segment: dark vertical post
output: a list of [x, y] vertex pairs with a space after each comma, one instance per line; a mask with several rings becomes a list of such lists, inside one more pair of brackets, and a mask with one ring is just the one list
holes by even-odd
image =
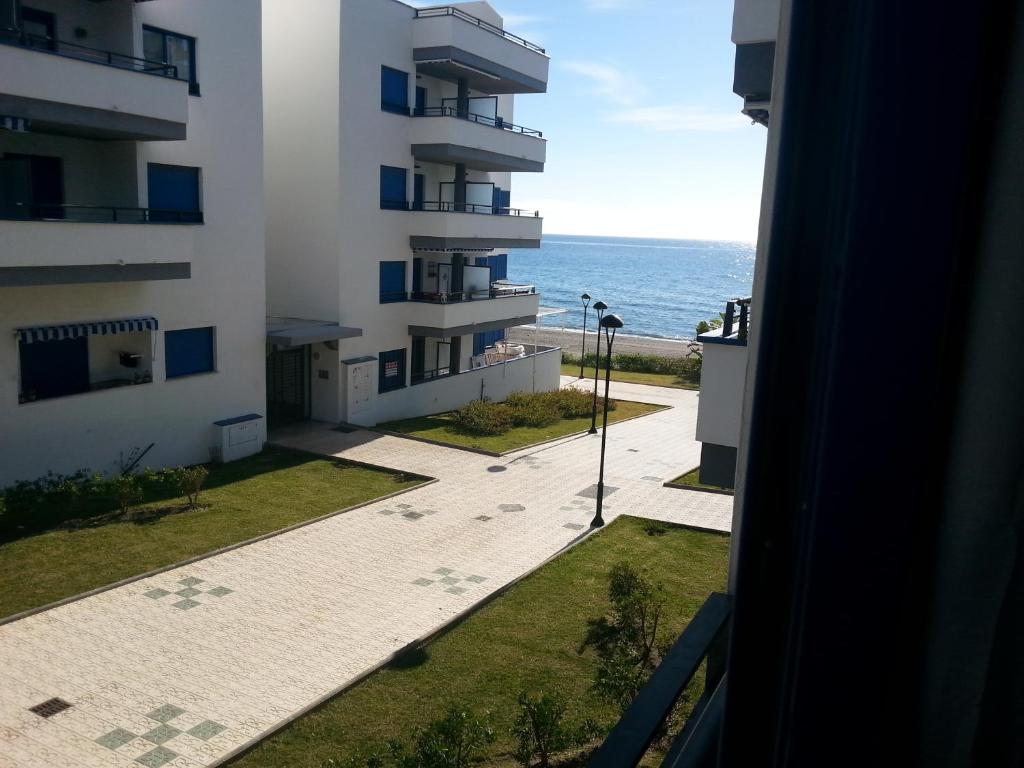
[[[604, 326], [607, 344], [606, 357], [605, 390], [599, 472], [599, 478], [597, 490], [596, 512], [590, 527], [601, 527], [605, 524], [602, 515], [603, 505], [604, 485], [603, 480], [605, 460], [607, 429], [608, 401], [610, 384], [610, 371], [611, 353], [616, 330], [623, 326], [622, 320], [615, 314], [610, 314], [601, 321], [599, 328]], [[598, 344], [600, 344], [600, 336], [598, 336]]]
[[[594, 386], [592, 408], [592, 422], [588, 434], [597, 434], [596, 421], [598, 383], [598, 379], [600, 371], [600, 337], [601, 321], [603, 318], [603, 312], [608, 306], [602, 301], [597, 301], [594, 306], [598, 314], [597, 344], [595, 346], [595, 365]], [[608, 360], [610, 366], [610, 356]]]
[[732, 334], [735, 312], [735, 302], [732, 301], [727, 302], [726, 311], [724, 317], [722, 332], [721, 337], [726, 338]]
[[454, 189], [454, 209], [457, 211], [466, 211], [466, 168], [465, 164], [455, 164]]
[[581, 295], [581, 300], [584, 304], [584, 314], [582, 330], [582, 343], [581, 354], [580, 373], [579, 378], [582, 379], [584, 374], [585, 344], [587, 317], [587, 311], [589, 306], [589, 302], [591, 298], [589, 294], [585, 293]]
[[460, 253], [454, 253], [451, 258], [451, 279], [450, 292], [453, 296], [457, 295], [461, 300], [464, 287], [464, 268], [466, 260], [464, 254]]
[[458, 78], [457, 83], [456, 116], [464, 119], [468, 118], [469, 112], [469, 93], [468, 80], [465, 78]]

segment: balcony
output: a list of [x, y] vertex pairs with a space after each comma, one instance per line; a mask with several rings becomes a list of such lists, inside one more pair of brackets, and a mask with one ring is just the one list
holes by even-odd
[[543, 171], [546, 154], [546, 142], [539, 131], [515, 125], [500, 118], [480, 115], [471, 112], [461, 115], [451, 106], [422, 108], [413, 112], [414, 119], [410, 126], [412, 152], [416, 160], [449, 165], [464, 164], [470, 168], [491, 172]]
[[549, 61], [544, 49], [504, 30], [499, 26], [473, 16], [458, 8], [448, 7], [417, 9], [413, 27], [413, 49], [418, 72], [450, 81], [466, 80], [470, 88], [488, 94], [517, 93], [538, 93], [546, 91]]
[[138, 140], [180, 140], [186, 138], [189, 82], [177, 79], [175, 67], [166, 64], [52, 39], [23, 35], [0, 37], [0, 70], [4, 75], [0, 88], [0, 113], [28, 120], [35, 133], [50, 133], [91, 138]]
[[[18, 221], [0, 220], [0, 241], [5, 245], [0, 251], [0, 287], [184, 279], [189, 278], [194, 254], [194, 227], [182, 224], [158, 222], [149, 209], [94, 209], [120, 216], [117, 224], [110, 218], [85, 221], [68, 218], [61, 219]], [[137, 224], [124, 223], [130, 215]]]
[[539, 295], [533, 285], [518, 285], [502, 281], [493, 284], [490, 290], [477, 293], [464, 292], [448, 294], [413, 293], [408, 307], [409, 329], [411, 335], [447, 338], [500, 329], [535, 322], [539, 306]]
[[543, 220], [536, 211], [469, 203], [461, 204], [446, 202], [413, 203], [415, 208], [411, 213], [412, 219], [410, 245], [414, 250], [445, 251], [489, 250], [496, 248], [539, 248]]

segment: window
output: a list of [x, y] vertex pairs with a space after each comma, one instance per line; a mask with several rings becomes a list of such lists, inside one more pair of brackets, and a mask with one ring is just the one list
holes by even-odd
[[406, 187], [407, 170], [404, 168], [380, 166], [380, 208], [392, 210], [406, 210], [408, 207]]
[[383, 352], [379, 356], [379, 393], [391, 391], [405, 387], [406, 374], [405, 370], [406, 362], [406, 348]]
[[87, 337], [82, 336], [77, 338], [19, 343], [19, 350], [21, 381], [21, 400], [28, 401], [60, 397], [90, 391], [88, 342]]
[[214, 327], [202, 327], [165, 332], [164, 337], [166, 378], [171, 379], [214, 371]]
[[381, 261], [380, 266], [379, 301], [383, 303], [397, 302], [406, 300], [406, 261]]
[[176, 67], [178, 79], [189, 81], [189, 93], [198, 97], [200, 93], [196, 70], [196, 42], [194, 38], [152, 27], [143, 26], [143, 55], [145, 59], [165, 63]]
[[381, 110], [409, 115], [408, 91], [408, 74], [382, 65], [381, 70]]
[[147, 168], [148, 194], [150, 214], [150, 221], [163, 222], [202, 223], [203, 219], [201, 211], [199, 168], [149, 163]]

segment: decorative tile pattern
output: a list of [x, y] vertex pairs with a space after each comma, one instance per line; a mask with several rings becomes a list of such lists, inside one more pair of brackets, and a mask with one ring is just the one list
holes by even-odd
[[142, 735], [142, 738], [159, 745], [177, 736], [182, 731], [166, 723], [162, 724]]
[[498, 509], [502, 512], [518, 512], [525, 511], [526, 507], [520, 504], [499, 504]]
[[172, 704], [165, 704], [147, 713], [145, 717], [165, 724], [171, 720], [185, 713], [185, 710]]
[[[388, 436], [357, 442], [325, 425], [307, 424], [275, 441], [297, 448], [439, 478], [430, 485], [151, 577], [0, 626], [0, 766], [104, 768], [156, 765], [160, 768], [208, 768], [373, 668], [394, 653], [439, 629], [474, 603], [526, 573], [589, 532], [562, 526], [589, 524], [595, 503], [574, 493], [597, 480], [599, 440], [564, 440], [523, 461], [514, 455], [500, 460]], [[605, 482], [621, 490], [605, 508], [608, 522], [623, 514], [728, 531], [732, 514], [731, 497], [666, 488], [644, 476], [676, 477], [699, 463], [700, 444], [694, 439], [697, 393], [614, 383], [612, 396], [674, 405], [673, 409], [609, 427]], [[74, 703], [74, 708], [47, 721], [27, 709], [57, 693]], [[172, 608], [183, 599], [202, 603], [195, 611]], [[497, 505], [514, 500], [526, 509], [504, 513]], [[188, 599], [174, 593], [190, 587], [201, 591]], [[410, 510], [426, 516], [417, 520], [397, 519]], [[149, 718], [170, 702], [178, 709]], [[153, 732], [153, 738], [171, 737], [159, 745], [141, 735]], [[221, 584], [238, 592], [216, 595]], [[181, 732], [172, 736], [161, 723]], [[447, 561], [453, 566], [431, 573]]]
[[569, 523], [563, 525], [564, 528], [572, 530], [581, 530], [587, 527], [581, 524]]
[[201, 597], [208, 595], [219, 599], [235, 591], [225, 586], [212, 586], [203, 579], [196, 577], [186, 577], [178, 580], [172, 587], [173, 591], [158, 587], [145, 591], [142, 595], [155, 601], [170, 596], [176, 599], [168, 602], [172, 607], [182, 611], [190, 610], [203, 604]]
[[[597, 485], [595, 484], [585, 488], [577, 493], [577, 496], [592, 499], [597, 499]], [[606, 498], [618, 490], [620, 489], [616, 486], [611, 486], [606, 483], [604, 487], [604, 497]]]
[[187, 734], [205, 741], [216, 736], [225, 730], [225, 726], [210, 720], [206, 720], [187, 730]]

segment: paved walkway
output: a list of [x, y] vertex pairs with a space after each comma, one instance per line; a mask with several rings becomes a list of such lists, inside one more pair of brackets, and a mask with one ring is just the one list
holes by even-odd
[[[308, 424], [279, 435], [279, 443], [437, 477], [440, 481], [387, 500], [35, 615], [0, 627], [0, 767], [209, 766], [218, 764], [335, 692], [584, 536], [593, 513], [599, 438], [585, 435], [498, 459], [367, 432], [339, 433], [322, 424]], [[699, 444], [694, 441], [697, 393], [625, 384], [613, 386], [613, 396], [673, 405], [672, 409], [608, 428], [605, 519], [628, 514], [728, 531], [732, 497], [664, 488], [661, 484], [698, 464]], [[28, 709], [56, 697], [73, 706], [46, 719]]]

